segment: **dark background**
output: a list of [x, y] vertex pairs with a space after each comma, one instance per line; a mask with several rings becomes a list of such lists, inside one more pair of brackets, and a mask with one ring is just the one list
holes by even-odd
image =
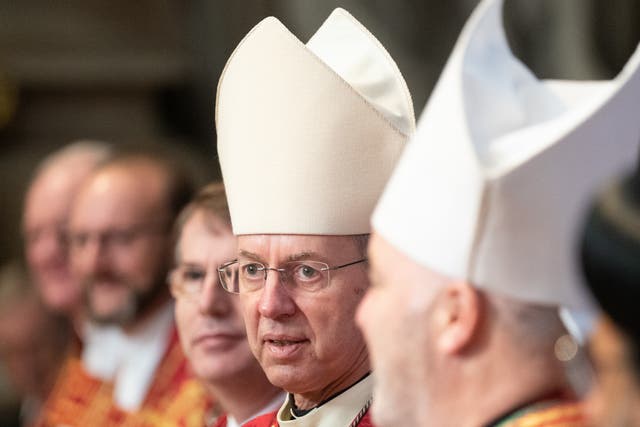
[[[252, 26], [268, 14], [277, 16], [305, 42], [335, 6], [343, 6], [368, 27], [390, 51], [405, 76], [414, 99], [416, 113], [420, 113], [463, 24], [478, 0], [246, 0], [72, 0], [62, 1], [28, 0], [0, 0], [0, 263], [20, 255], [20, 214], [24, 189], [36, 162], [46, 153], [77, 138], [103, 139], [115, 143], [165, 141], [177, 142], [207, 161], [212, 175], [218, 175], [213, 118], [215, 88], [221, 69], [234, 47]], [[541, 78], [609, 79], [617, 73], [640, 39], [640, 2], [634, 0], [506, 0], [506, 26], [515, 52]]]

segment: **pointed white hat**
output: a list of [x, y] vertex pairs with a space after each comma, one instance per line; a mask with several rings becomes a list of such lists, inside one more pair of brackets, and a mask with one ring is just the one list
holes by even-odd
[[305, 46], [274, 17], [267, 18], [254, 27], [241, 42], [228, 61], [219, 82], [216, 109], [218, 151], [235, 234], [312, 234], [345, 235], [368, 233], [370, 229], [370, 215], [409, 135], [413, 133], [415, 122], [412, 103], [406, 84], [395, 63], [380, 43], [354, 18], [342, 9], [336, 9]]
[[547, 82], [538, 80], [510, 51], [502, 28], [502, 0], [486, 0], [481, 2], [466, 25], [420, 120], [416, 134], [405, 150], [373, 216], [373, 228], [393, 245], [420, 264], [446, 275], [526, 302], [582, 308], [588, 306], [574, 261], [575, 245], [581, 215], [594, 189], [634, 159], [640, 135], [638, 112], [640, 105], [640, 51], [636, 52], [622, 72], [611, 82]]

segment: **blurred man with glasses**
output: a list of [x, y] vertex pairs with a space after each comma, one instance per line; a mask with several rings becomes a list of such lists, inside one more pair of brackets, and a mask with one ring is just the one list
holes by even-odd
[[380, 43], [345, 10], [335, 10], [305, 46], [275, 18], [266, 18], [247, 35], [230, 58], [219, 83], [216, 114], [219, 156], [228, 197], [234, 234], [239, 235], [237, 256], [219, 268], [222, 286], [240, 300], [250, 346], [270, 381], [289, 393], [280, 410], [248, 422], [247, 426], [302, 426], [339, 427], [371, 425], [368, 416], [372, 384], [368, 354], [362, 336], [355, 324], [355, 310], [369, 284], [366, 271], [365, 251], [369, 228], [369, 215], [414, 124], [411, 98], [398, 68]]
[[162, 147], [138, 148], [123, 147], [102, 164], [83, 184], [71, 209], [69, 225], [69, 241], [72, 273], [82, 286], [89, 322], [85, 325], [84, 342], [80, 359], [71, 358], [67, 362], [61, 377], [46, 404], [44, 425], [121, 425], [129, 422], [143, 425], [161, 414], [168, 420], [179, 420], [200, 409], [193, 406], [175, 407], [181, 402], [177, 398], [182, 384], [188, 377], [187, 363], [181, 350], [174, 323], [173, 306], [166, 281], [172, 253], [172, 224], [179, 211], [191, 198], [195, 185], [194, 180], [171, 151]]
[[109, 144], [95, 141], [81, 140], [72, 143], [49, 155], [38, 165], [26, 194], [22, 223], [25, 247], [25, 253], [30, 273], [45, 306], [50, 312], [65, 316], [79, 334], [81, 328], [84, 314], [81, 288], [71, 275], [67, 239], [67, 230], [70, 211], [74, 198], [83, 182], [100, 162], [105, 160], [109, 152]]
[[270, 383], [250, 350], [238, 299], [226, 292], [220, 285], [218, 269], [223, 262], [236, 255], [236, 238], [232, 232], [224, 188], [221, 183], [212, 183], [202, 189], [180, 214], [175, 225], [177, 243], [175, 249], [176, 266], [170, 275], [171, 291], [176, 300], [175, 315], [182, 347], [196, 376], [206, 387], [215, 403], [203, 421], [204, 425], [215, 427], [238, 427], [251, 418], [277, 409], [284, 399], [284, 393]]

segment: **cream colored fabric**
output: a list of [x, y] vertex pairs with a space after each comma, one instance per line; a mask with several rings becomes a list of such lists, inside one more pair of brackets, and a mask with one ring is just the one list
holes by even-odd
[[290, 412], [291, 408], [290, 395], [277, 413], [278, 424], [282, 427], [348, 427], [350, 424], [372, 396], [372, 391], [373, 385], [371, 375], [370, 375], [336, 397], [302, 417], [291, 420]]
[[89, 374], [106, 381], [114, 382], [114, 401], [123, 410], [134, 411], [140, 408], [154, 379], [155, 372], [165, 353], [169, 344], [174, 325], [174, 304], [170, 302], [156, 312], [133, 332], [128, 334], [119, 327], [111, 326], [87, 325], [84, 334], [85, 341], [82, 354], [83, 365]]
[[373, 227], [396, 247], [421, 264], [453, 278], [469, 281], [477, 286], [528, 302], [586, 308], [589, 304], [579, 283], [580, 279], [575, 266], [575, 246], [581, 215], [595, 189], [636, 157], [640, 135], [638, 112], [640, 105], [640, 52], [636, 52], [619, 76], [610, 82], [545, 82], [539, 80], [513, 56], [508, 46], [502, 24], [502, 0], [486, 0], [481, 2], [464, 29], [419, 122], [416, 135], [408, 145], [373, 216]]
[[369, 217], [401, 151], [408, 133], [413, 132], [414, 122], [412, 104], [406, 84], [389, 55], [368, 31], [345, 11], [339, 9], [330, 16], [312, 39], [311, 47], [305, 46], [274, 17], [266, 18], [250, 31], [232, 54], [219, 81], [216, 111], [219, 156], [235, 234], [310, 234], [343, 235], [367, 233], [370, 228]]
[[344, 9], [337, 8], [305, 45], [317, 56], [347, 82], [399, 130], [405, 135], [411, 135], [415, 129], [415, 117], [411, 97], [406, 84], [396, 64], [382, 45], [366, 28]]

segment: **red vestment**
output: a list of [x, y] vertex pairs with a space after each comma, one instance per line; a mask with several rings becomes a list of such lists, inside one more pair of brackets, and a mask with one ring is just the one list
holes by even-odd
[[[245, 423], [242, 427], [278, 427], [279, 425], [277, 421], [277, 414], [278, 410], [270, 413], [257, 417]], [[361, 427], [375, 427], [371, 420], [369, 412], [367, 412], [359, 422], [356, 426]], [[350, 427], [348, 426], [334, 426], [337, 427]]]
[[212, 408], [212, 401], [205, 389], [192, 376], [189, 370], [188, 363], [182, 352], [175, 327], [171, 333], [170, 342], [161, 361], [155, 371], [153, 379], [143, 403], [138, 411], [134, 412], [125, 411], [117, 406], [113, 399], [113, 383], [100, 380], [88, 374], [83, 367], [79, 354], [72, 355], [67, 358], [54, 387], [45, 403], [39, 420], [35, 427], [56, 427], [61, 425], [73, 427], [159, 427], [202, 427], [206, 414]]

